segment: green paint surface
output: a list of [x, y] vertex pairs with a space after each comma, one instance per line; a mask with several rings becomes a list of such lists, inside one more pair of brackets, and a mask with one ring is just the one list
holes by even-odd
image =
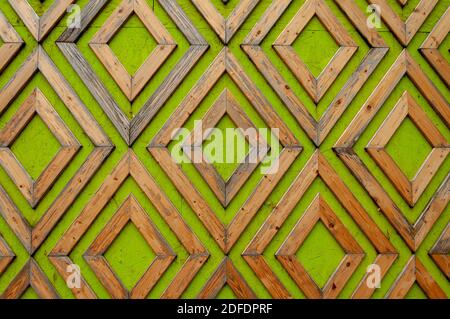
[[338, 266], [345, 254], [345, 253], [336, 240], [322, 222], [320, 220], [314, 227], [312, 231], [300, 247], [296, 255], [300, 262], [317, 284], [319, 287], [323, 288], [326, 283]]
[[28, 287], [23, 294], [22, 293], [21, 299], [39, 299], [38, 295], [37, 294], [32, 287]]
[[105, 257], [115, 273], [120, 277], [123, 283], [128, 290], [132, 289], [143, 275], [156, 256], [154, 252], [145, 240], [134, 224], [128, 223], [105, 253]]
[[[410, 179], [411, 181], [430, 153], [432, 148], [428, 142], [412, 121], [411, 119], [405, 117], [405, 119], [397, 130], [393, 137], [386, 146], [386, 150], [409, 179]], [[410, 146], [408, 147], [401, 147], [402, 143]]]
[[331, 60], [340, 47], [335, 41], [330, 33], [326, 30], [324, 26], [318, 18], [314, 17], [303, 30], [294, 42], [292, 46], [299, 56], [309, 69], [314, 76], [318, 77], [323, 70]]
[[35, 11], [39, 16], [42, 16], [47, 10], [55, 1], [56, 0], [29, 0], [28, 2]]
[[226, 284], [219, 292], [217, 296], [215, 297], [218, 299], [236, 299], [236, 296], [230, 286]]
[[426, 299], [427, 297], [425, 293], [420, 286], [416, 283], [415, 282], [409, 291], [406, 296], [406, 299]]
[[213, 156], [217, 160], [212, 163], [224, 180], [228, 180], [239, 166], [244, 160], [249, 150], [249, 146], [247, 141], [237, 128], [228, 115], [225, 115], [217, 124], [215, 128], [217, 134], [213, 134], [210, 139], [208, 139], [204, 142], [202, 148], [211, 150], [211, 152], [206, 153]]
[[[225, 257], [223, 253], [171, 181], [146, 148], [150, 142], [187, 95], [223, 47], [221, 41], [189, 0], [177, 0], [210, 47], [131, 147], [211, 255], [182, 296], [186, 298], [195, 298]], [[271, 1], [261, 0], [230, 42], [229, 47], [243, 68], [303, 146], [303, 150], [259, 210], [229, 254], [234, 265], [258, 297], [269, 298], [270, 294], [241, 256], [245, 249], [316, 149], [297, 121], [244, 52], [240, 46], [252, 28], [261, 18]], [[65, 29], [66, 15], [41, 44], [52, 60], [116, 147], [33, 256], [62, 298], [75, 298], [47, 256], [127, 151], [128, 147], [92, 95], [54, 43]], [[383, 23], [379, 32], [390, 49], [369, 79], [353, 100], [319, 149], [400, 254], [373, 297], [383, 299], [411, 257], [410, 250], [361, 185], [331, 149], [404, 48]], [[15, 204], [32, 226], [36, 224], [84, 162], [94, 147], [91, 141], [42, 75], [37, 73], [0, 116], [0, 129], [4, 127], [35, 87], [39, 87], [83, 146], [36, 209], [32, 209], [4, 170], [0, 168], [0, 183]], [[76, 246], [70, 258], [81, 267], [83, 276], [100, 299], [110, 297], [82, 256], [125, 199], [132, 193], [149, 215], [178, 256], [150, 293], [148, 298], [159, 298], [187, 259], [188, 253], [133, 179], [127, 179]], [[305, 298], [303, 294], [277, 260], [275, 254], [316, 195], [320, 193], [365, 252], [366, 256], [338, 297], [349, 299], [365, 274], [366, 268], [377, 258], [376, 250], [325, 184], [318, 178], [300, 200], [263, 254], [271, 268], [294, 298]], [[77, 46], [123, 111], [130, 117], [135, 116], [190, 47], [187, 40], [157, 1], [147, 1], [177, 43], [177, 47], [134, 102], [130, 103], [87, 44], [122, 1], [110, 0], [78, 41]], [[410, 208], [366, 151], [366, 146], [406, 89], [413, 96], [446, 139], [450, 140], [449, 129], [411, 81], [405, 78], [398, 85], [356, 143], [354, 150], [411, 223], [415, 222], [450, 171], [450, 159], [445, 161], [414, 208]], [[333, 0], [325, 1], [340, 22], [360, 47], [320, 102], [316, 106], [271, 46], [305, 1], [299, 0], [291, 4], [261, 44], [262, 49], [314, 117], [318, 120], [363, 60], [370, 47]], [[150, 263], [154, 255], [148, 245], [133, 227], [127, 226], [106, 254], [109, 262], [127, 287], [131, 287]], [[342, 257], [342, 251], [324, 227], [317, 225], [299, 252], [299, 258], [314, 278], [323, 284]], [[140, 66], [156, 43], [136, 17], [131, 17], [109, 44], [130, 73]], [[38, 174], [57, 150], [52, 135], [39, 123], [33, 121], [15, 143], [15, 152], [30, 174]], [[322, 70], [336, 50], [336, 44], [324, 27], [314, 19], [293, 46], [314, 74]], [[421, 134], [409, 124], [404, 124], [396, 133], [387, 148], [408, 176], [415, 173], [428, 150]], [[227, 208], [223, 207], [192, 164], [183, 164], [183, 170], [222, 221], [228, 224], [263, 177], [258, 168]], [[450, 5], [450, 0], [440, 0], [407, 49], [446, 100], [450, 100], [449, 90], [417, 49]], [[257, 128], [268, 127], [229, 76], [223, 75], [185, 125], [192, 130], [195, 120], [200, 120], [224, 88], [228, 88]], [[1, 1], [0, 9], [26, 43], [14, 60], [0, 75], [0, 88], [8, 82], [38, 44], [7, 1]], [[427, 254], [450, 220], [450, 211], [447, 207], [415, 254], [446, 293], [450, 296], [450, 283]], [[4, 219], [0, 217], [0, 233], [17, 257], [0, 279], [0, 294], [12, 282], [30, 257], [23, 246]], [[394, 0], [387, 0], [404, 21], [420, 0], [412, 0], [403, 8]], [[226, 6], [219, 0], [212, 0], [221, 14], [228, 16], [240, 0], [231, 0]], [[54, 1], [29, 0], [40, 16]], [[448, 36], [439, 49], [449, 62], [449, 40]], [[226, 285], [218, 296], [228, 298], [234, 295]], [[366, 13], [367, 1], [355, 0], [362, 11]], [[82, 9], [90, 0], [80, 0], [76, 2]], [[408, 296], [421, 297], [416, 287]], [[418, 151], [411, 157], [412, 143]], [[222, 168], [226, 175], [232, 168]], [[275, 145], [276, 141], [270, 140], [268, 144]]]
[[[35, 116], [20, 134], [11, 147], [11, 150], [22, 165], [31, 177], [36, 180], [46, 167], [56, 155], [58, 150], [61, 146], [59, 142], [51, 132], [43, 121], [39, 116]], [[30, 152], [33, 152], [33, 156], [30, 156]]]
[[156, 47], [157, 43], [149, 31], [145, 27], [141, 20], [136, 15], [132, 15], [128, 20], [119, 30], [110, 41], [108, 44], [119, 60], [130, 74], [130, 75], [134, 75], [139, 68]]

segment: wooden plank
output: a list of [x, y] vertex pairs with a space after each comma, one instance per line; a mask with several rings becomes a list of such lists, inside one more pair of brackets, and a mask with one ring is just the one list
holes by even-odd
[[10, 4], [19, 16], [35, 39], [39, 42], [43, 41], [55, 25], [63, 15], [66, 11], [66, 9], [76, 0], [65, 0], [55, 1], [44, 13], [41, 17], [38, 16], [32, 7], [27, 0], [8, 0]]
[[[109, 222], [91, 246], [86, 255], [86, 259], [111, 295], [117, 298], [145, 298], [153, 286], [175, 258], [175, 254], [151, 223], [146, 214], [133, 198], [129, 197], [128, 202]], [[133, 178], [180, 241], [190, 256], [173, 280], [174, 282], [166, 296], [174, 298], [179, 298], [190, 282], [180, 283], [180, 277], [186, 274], [187, 270], [194, 272], [189, 275], [192, 279], [207, 259], [208, 253], [195, 235], [189, 228], [175, 208], [131, 150], [120, 161], [77, 218], [62, 236], [50, 254], [52, 262], [56, 265], [60, 274], [64, 277], [62, 265], [70, 260], [69, 256], [81, 238], [89, 228], [115, 193], [129, 176]], [[111, 269], [102, 255], [129, 219], [144, 233], [144, 237], [159, 257], [150, 266], [131, 292], [126, 290], [120, 280]], [[71, 289], [77, 298], [95, 298], [87, 283], [83, 280], [81, 289]]]
[[[179, 29], [184, 34], [191, 46], [168, 75], [132, 120], [128, 118], [100, 80], [75, 44], [79, 38], [94, 19], [100, 10], [106, 5], [107, 1], [103, 0], [91, 0], [83, 9], [81, 15], [82, 24], [80, 29], [67, 29], [57, 41], [57, 44], [69, 62], [81, 78], [128, 145], [132, 144], [171, 95], [198, 60], [208, 48], [208, 44], [196, 29], [175, 0], [168, 0], [160, 1], [161, 6], [163, 7]], [[132, 89], [127, 96], [131, 98], [137, 96], [137, 88], [144, 87], [142, 78], [152, 63], [148, 62], [142, 69], [142, 74], [136, 78], [134, 94]], [[168, 48], [173, 49], [175, 44], [169, 41]], [[105, 42], [99, 34], [99, 41]], [[168, 32], [162, 38], [167, 39]], [[109, 32], [114, 28], [108, 28]], [[138, 3], [139, 8], [143, 5]], [[143, 16], [147, 16], [144, 11]]]
[[254, 293], [247, 283], [241, 275], [237, 270], [229, 258], [225, 257], [221, 263], [205, 285], [202, 289], [197, 298], [202, 299], [210, 299], [215, 298], [222, 288], [227, 284], [231, 289], [238, 299], [255, 299], [256, 297]]
[[5, 290], [0, 296], [0, 299], [18, 299], [21, 297], [28, 287], [31, 287], [40, 299], [58, 299], [59, 297], [54, 288], [48, 279], [42, 271], [36, 261], [31, 257], [22, 269]]
[[406, 48], [426, 19], [438, 2], [438, 0], [421, 0], [417, 5], [405, 22], [397, 15], [388, 3], [387, 0], [369, 0], [370, 3], [379, 6], [382, 13], [381, 17], [395, 35], [400, 43]]
[[[371, 196], [382, 212], [401, 235], [412, 251], [416, 251], [435, 222], [444, 211], [449, 199], [444, 197], [448, 186], [448, 177], [443, 181], [439, 189], [432, 198], [415, 224], [411, 225], [404, 216], [401, 211], [374, 177], [352, 148], [393, 90], [405, 75], [409, 77], [422, 93], [434, 109], [442, 118], [447, 125], [450, 118], [448, 104], [405, 49], [400, 55], [348, 127], [344, 132], [334, 147], [340, 157]], [[419, 173], [416, 177], [415, 192], [414, 197], [411, 190], [404, 191], [411, 206], [418, 200], [419, 193], [423, 192], [430, 179], [423, 174], [435, 173], [440, 161], [439, 157], [448, 155], [448, 148], [446, 143], [443, 148], [428, 158], [429, 162], [422, 166], [423, 173]], [[443, 144], [445, 140], [430, 123], [415, 102], [406, 94], [408, 112], [411, 107], [415, 125], [422, 125], [420, 129], [428, 139], [436, 139], [432, 144], [438, 146]], [[392, 160], [386, 155], [378, 163], [383, 165]], [[383, 167], [386, 173], [393, 169], [395, 162]], [[400, 176], [400, 172], [396, 171], [396, 176]], [[384, 141], [389, 140], [384, 137]], [[402, 185], [408, 183], [404, 181]]]
[[[384, 276], [397, 256], [396, 250], [374, 222], [368, 215], [364, 209], [328, 163], [320, 152], [316, 151], [293, 182], [290, 187], [256, 234], [244, 252], [243, 256], [250, 256], [245, 261], [252, 260], [249, 264], [256, 274], [261, 274], [259, 270], [251, 266], [261, 265], [262, 261], [254, 263], [256, 256], [264, 260], [264, 251], [314, 180], [321, 177], [349, 214], [375, 247], [378, 254], [376, 261], [381, 268]], [[320, 290], [295, 257], [296, 251], [319, 218], [327, 218], [326, 226], [336, 225], [336, 220], [317, 197], [315, 201], [297, 224], [276, 255], [278, 260], [282, 263], [291, 276], [304, 293], [310, 298], [337, 297], [344, 285], [363, 258], [363, 251], [347, 232], [343, 231], [343, 227], [338, 227], [340, 244], [345, 245], [348, 256], [345, 262], [341, 263], [334, 279], [330, 279], [324, 291]], [[265, 273], [262, 282], [273, 296], [278, 296], [281, 290], [281, 296], [288, 297], [280, 287], [280, 282], [274, 273]], [[362, 281], [354, 294], [354, 298], [369, 298], [375, 289], [369, 289]], [[328, 213], [319, 216], [324, 210]], [[384, 262], [384, 255], [389, 262]]]

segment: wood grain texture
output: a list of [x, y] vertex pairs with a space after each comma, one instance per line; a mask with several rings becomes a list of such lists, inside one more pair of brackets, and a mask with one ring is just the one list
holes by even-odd
[[[147, 83], [170, 55], [177, 46], [170, 34], [161, 23], [145, 1], [139, 0], [124, 0], [117, 8], [94, 37], [90, 40], [89, 45], [119, 86], [128, 99], [132, 101], [136, 98]], [[132, 14], [136, 14], [156, 41], [157, 45], [153, 51], [146, 59], [134, 75], [130, 75], [111, 49], [108, 43]]]
[[240, 0], [236, 6], [227, 18], [225, 19], [210, 0], [192, 0], [194, 4], [211, 27], [217, 34], [224, 44], [228, 44], [231, 39], [250, 13], [261, 0]]
[[[263, 137], [258, 132], [255, 126], [241, 108], [238, 103], [229, 91], [225, 89], [213, 105], [208, 111], [202, 119], [202, 125], [196, 126], [192, 132], [186, 139], [182, 147], [187, 156], [192, 160], [197, 169], [216, 195], [224, 207], [228, 206], [240, 189], [267, 154], [270, 149]], [[249, 152], [227, 180], [224, 180], [213, 164], [209, 163], [207, 157], [203, 155], [202, 146], [203, 142], [210, 136], [204, 133], [211, 131], [225, 115], [228, 115], [250, 146]]]
[[[353, 24], [362, 34], [371, 48], [362, 62], [327, 108], [318, 121], [312, 115], [262, 49], [260, 45], [281, 14], [287, 9], [291, 1], [272, 2], [260, 22], [255, 26], [244, 41], [243, 49], [277, 94], [316, 146], [320, 146], [353, 99], [388, 51], [387, 46], [377, 33], [366, 27], [364, 15], [356, 5], [350, 1], [337, 1], [338, 5], [344, 10]], [[312, 0], [306, 2], [299, 10], [290, 23], [275, 41], [273, 47], [291, 70], [315, 103], [318, 103], [358, 48], [348, 33], [330, 11], [328, 7], [323, 1]], [[341, 47], [339, 51], [318, 78], [314, 77], [291, 46], [306, 25], [316, 14]]]
[[6, 289], [0, 296], [0, 299], [19, 299], [29, 286], [30, 286], [40, 299], [58, 299], [59, 297], [56, 291], [35, 260], [31, 258], [25, 265], [14, 279]]
[[[70, 29], [66, 30], [57, 41], [59, 47], [69, 62], [81, 78], [128, 145], [132, 145], [141, 133], [207, 49], [208, 45], [178, 4], [173, 0], [164, 0], [158, 1], [189, 42], [190, 48], [184, 55], [135, 116], [130, 120], [125, 114], [84, 57], [75, 43], [81, 36], [86, 27], [92, 22], [97, 14], [107, 3], [103, 0], [93, 0], [82, 10], [81, 19], [84, 23], [83, 27], [74, 32]], [[149, 31], [164, 44], [164, 52], [157, 49], [156, 58], [159, 62], [155, 65], [154, 57], [150, 57], [144, 64], [142, 71], [138, 71], [135, 80], [128, 81], [123, 67], [110, 51], [108, 67], [109, 71], [115, 74], [114, 78], [125, 92], [129, 99], [133, 100], [151, 77], [148, 70], [156, 72], [157, 65], [161, 66], [163, 58], [170, 51], [174, 49], [176, 44], [172, 41], [168, 32], [164, 30], [160, 22], [157, 22], [158, 28], [148, 25]], [[103, 52], [111, 50], [104, 44], [96, 44], [95, 42], [107, 42], [108, 37], [113, 35], [116, 28], [120, 27], [124, 19], [118, 10], [103, 27], [107, 30], [106, 35], [98, 34], [99, 39], [95, 39], [90, 46], [100, 54], [100, 58], [105, 62]], [[124, 0], [121, 5], [129, 10], [136, 9], [145, 19], [151, 17], [156, 23], [156, 18], [142, 1], [134, 0]], [[133, 95], [133, 85], [135, 89]]]
[[[7, 191], [0, 186], [0, 213], [19, 238], [27, 250], [32, 253], [38, 248], [96, 171], [112, 149], [112, 145], [108, 138], [67, 82], [59, 72], [42, 47], [39, 46], [27, 59], [19, 69], [16, 74], [0, 91], [0, 112], [6, 108], [37, 71], [41, 72], [87, 135], [94, 145], [94, 149], [63, 190], [46, 211], [34, 227], [29, 224], [9, 197]], [[18, 168], [12, 171], [7, 167], [13, 180], [17, 181], [17, 186], [28, 200], [32, 206], [36, 205], [67, 164], [68, 160], [80, 146], [76, 140], [39, 90], [22, 106], [24, 113], [17, 113], [10, 124], [2, 130], [2, 154], [8, 154], [7, 147], [28, 122], [33, 112], [37, 112], [44, 120], [49, 128], [57, 137], [63, 148], [68, 149], [55, 158], [55, 162], [48, 172], [42, 174], [42, 178], [33, 183], [27, 173], [10, 157], [5, 164], [14, 163], [12, 167]]]
[[0, 236], [0, 275], [2, 275], [12, 261], [14, 260], [15, 256], [13, 252], [11, 250], [4, 239]]
[[[301, 146], [281, 119], [275, 112], [269, 103], [247, 76], [229, 50], [225, 48], [219, 54], [177, 109], [154, 138], [148, 148], [150, 152], [162, 167], [191, 207], [224, 252], [228, 252], [232, 247], [272, 190], [276, 183], [274, 181], [279, 180], [301, 150]], [[167, 148], [174, 134], [181, 128], [211, 89], [224, 73], [228, 74], [245, 95], [269, 127], [279, 129], [279, 141], [284, 148], [279, 157], [280, 166], [275, 174], [267, 174], [256, 187], [254, 191], [234, 217], [228, 226], [222, 223], [202, 196], [185, 174], [180, 164], [175, 162]], [[217, 189], [219, 201], [221, 197], [221, 190]], [[207, 182], [214, 177], [207, 176]], [[271, 164], [278, 166], [278, 162]], [[235, 104], [234, 109], [239, 108]]]
[[411, 288], [414, 283], [416, 282], [428, 297], [432, 299], [447, 299], [446, 295], [442, 289], [434, 280], [430, 275], [427, 270], [420, 261], [417, 256], [412, 256], [395, 282], [388, 293], [387, 298], [392, 299], [400, 299], [405, 297]]
[[441, 235], [436, 243], [430, 251], [429, 254], [431, 257], [440, 268], [446, 277], [450, 279], [450, 255], [449, 257], [450, 249], [450, 222]]
[[[422, 194], [425, 189], [438, 170], [440, 166], [445, 160], [450, 150], [450, 146], [444, 137], [429, 119], [426, 114], [408, 92], [405, 92], [394, 108], [366, 147], [366, 149], [393, 183], [397, 189], [408, 203], [413, 207]], [[385, 149], [386, 146], [406, 117], [410, 118], [432, 146], [432, 150], [412, 180], [407, 178], [400, 167], [395, 162]]]
[[226, 285], [228, 285], [236, 296], [237, 298], [242, 299], [255, 299], [256, 297], [254, 293], [248, 284], [234, 266], [230, 259], [226, 256], [224, 259], [216, 270], [202, 289], [198, 297], [200, 299], [211, 299], [215, 298], [222, 288]]
[[0, 10], [0, 38], [3, 43], [0, 47], [0, 72], [2, 72], [19, 51], [23, 44], [23, 40], [20, 36], [8, 21]]
[[[450, 126], [448, 41], [450, 10], [441, 0], [275, 0], [126, 0], [52, 1], [10, 0], [0, 3], [0, 239], [0, 299], [13, 299], [34, 296], [45, 299], [70, 298], [80, 299], [217, 298], [233, 295], [238, 298], [376, 298], [398, 299], [418, 296], [419, 289], [429, 298], [448, 299], [450, 290], [450, 217], [449, 130]], [[213, 127], [220, 130], [224, 116], [232, 122], [249, 149], [226, 179], [204, 149]], [[39, 177], [33, 178], [13, 151], [15, 141], [21, 141], [30, 162], [39, 150], [23, 137], [38, 116], [61, 146]], [[335, 269], [321, 285], [304, 254], [313, 237], [325, 229], [344, 252]], [[300, 49], [313, 56], [318, 45], [306, 37], [317, 18], [339, 49], [316, 76]], [[122, 57], [113, 51], [111, 43], [132, 16], [137, 16], [142, 33], [150, 34], [156, 45], [134, 74], [124, 66], [135, 61], [148, 42], [121, 37]], [[391, 156], [394, 139], [404, 141], [395, 151], [413, 154], [420, 143], [402, 131], [408, 119], [432, 149], [412, 176], [400, 153]], [[188, 163], [178, 161], [172, 152], [175, 134], [188, 131], [179, 142], [181, 155]], [[371, 26], [370, 3], [381, 8], [381, 28]], [[69, 286], [75, 262], [81, 269], [80, 287]], [[325, 257], [328, 268], [339, 254], [328, 247], [324, 237]], [[124, 240], [131, 223], [143, 241]], [[381, 287], [374, 286], [370, 266], [378, 266]], [[141, 244], [152, 251], [148, 256], [136, 256]], [[68, 25], [80, 8], [80, 26]], [[124, 272], [116, 263], [133, 262]], [[140, 275], [131, 285], [127, 283], [136, 270]], [[317, 59], [325, 60], [326, 52], [317, 52]], [[273, 130], [267, 138], [260, 129]], [[117, 243], [123, 255], [116, 256]], [[234, 156], [237, 149], [224, 151]]]
[[[441, 117], [445, 124], [450, 125], [450, 109], [446, 100], [437, 90], [406, 50], [404, 50], [389, 70], [334, 146], [335, 151], [361, 183], [384, 214], [399, 233], [412, 251], [416, 251], [436, 221], [445, 209], [450, 199], [448, 195], [449, 187], [448, 175], [413, 226], [401, 212], [401, 211], [352, 148], [356, 142], [402, 78], [407, 75], [429, 102], [432, 107]], [[440, 158], [448, 154], [448, 145], [430, 123], [420, 108], [408, 95], [404, 95], [405, 102], [398, 105], [399, 110], [407, 102], [408, 110], [404, 107], [404, 112], [409, 112], [409, 106], [413, 104], [414, 124], [427, 123], [420, 129], [429, 141], [433, 137], [432, 146], [439, 145], [443, 146], [442, 150], [430, 154], [431, 162], [423, 165], [421, 169], [429, 174], [434, 174], [435, 169], [439, 164]], [[389, 157], [385, 156], [380, 159], [379, 164], [386, 173], [390, 170], [390, 176], [402, 195], [408, 199], [410, 205], [414, 205], [418, 197], [430, 179], [422, 177], [419, 171], [414, 191], [416, 195], [408, 194], [408, 184], [403, 173], [396, 169]], [[390, 121], [395, 122], [399, 115], [395, 111]], [[391, 123], [387, 123], [386, 130], [393, 130]], [[383, 139], [387, 140], [390, 133], [383, 134], [382, 130]], [[435, 156], [439, 161], [432, 160]]]
[[[131, 196], [112, 218], [85, 254], [85, 258], [96, 273], [112, 297], [117, 298], [145, 298], [156, 282], [176, 256], [172, 250], [155, 228], [140, 205]], [[156, 183], [131, 149], [117, 165], [78, 217], [66, 231], [50, 254], [50, 259], [63, 277], [68, 277], [64, 267], [70, 262], [70, 255], [76, 245], [123, 183], [129, 177], [133, 178], [180, 241], [190, 255], [188, 260], [179, 271], [162, 296], [168, 298], [179, 298], [208, 257], [208, 253], [200, 242], [184, 221], [178, 211], [159, 188]], [[158, 256], [134, 288], [129, 293], [110, 268], [102, 255], [130, 218], [135, 224], [151, 247], [155, 250]], [[97, 298], [88, 284], [83, 278], [81, 287], [71, 289], [76, 298]], [[188, 275], [186, 269], [190, 270]]]
[[[320, 177], [334, 194], [348, 213], [368, 238], [377, 251], [378, 255], [375, 262], [381, 267], [383, 276], [391, 266], [397, 256], [396, 250], [367, 213], [320, 152], [316, 151], [292, 184], [253, 238], [243, 254], [244, 258], [257, 275], [261, 274], [261, 280], [273, 297], [278, 298], [290, 298], [290, 295], [273, 272], [260, 273], [260, 269], [265, 262], [264, 251], [304, 194], [316, 178]], [[346, 252], [351, 254], [346, 261], [341, 262], [335, 278], [329, 280], [325, 290], [319, 289], [295, 257], [295, 252], [311, 230], [315, 223], [321, 218], [325, 220], [336, 220], [335, 216], [318, 196], [308, 211], [297, 224], [289, 237], [277, 253], [277, 257], [291, 275], [299, 287], [309, 298], [336, 298], [351, 274], [362, 260], [364, 253], [351, 237], [342, 225], [339, 229], [342, 234], [338, 235], [331, 231], [336, 236], [340, 237], [340, 242]], [[364, 277], [353, 294], [353, 298], [369, 298], [375, 289], [367, 287]], [[323, 222], [328, 227], [336, 225], [337, 221], [330, 223]], [[321, 215], [325, 211], [327, 215]]]
[[[35, 89], [32, 93], [19, 109], [16, 114], [0, 133], [0, 163], [14, 181], [24, 196], [28, 201], [32, 207], [36, 207], [39, 202], [43, 197], [64, 169], [70, 162], [80, 148], [80, 144], [39, 89]], [[35, 116], [39, 116], [60, 143], [60, 148], [52, 160], [36, 180], [32, 179], [16, 158], [10, 147], [26, 126]]]
[[[159, 232], [144, 210], [133, 196], [129, 196], [93, 242], [84, 255], [85, 260], [93, 269], [97, 276], [113, 298], [145, 298], [156, 283], [175, 258], [175, 254], [163, 237]], [[131, 222], [135, 226], [155, 253], [156, 257], [131, 291], [127, 290], [109, 265], [105, 257], [103, 256], [110, 246], [126, 225]]]

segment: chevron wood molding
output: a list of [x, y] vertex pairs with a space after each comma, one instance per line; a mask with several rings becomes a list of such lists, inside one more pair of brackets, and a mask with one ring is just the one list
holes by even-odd
[[[18, 70], [16, 74], [0, 91], [0, 114], [7, 107], [37, 71], [41, 72], [87, 135], [94, 145], [94, 149], [66, 187], [34, 227], [29, 224], [9, 197], [7, 191], [0, 185], [0, 213], [16, 234], [26, 248], [32, 253], [39, 247], [54, 226], [63, 215], [113, 148], [108, 138], [67, 82], [62, 76], [43, 48], [39, 46], [27, 59]], [[10, 174], [19, 189], [24, 188], [23, 193], [33, 207], [35, 206], [65, 166], [68, 159], [79, 146], [77, 142], [45, 99], [39, 91], [35, 91], [34, 95], [22, 107], [21, 111], [2, 132], [2, 154], [5, 154], [4, 146], [9, 144], [28, 122], [32, 113], [36, 111], [46, 122], [53, 133], [57, 135], [62, 145], [68, 148], [55, 161], [48, 173], [43, 173], [42, 181], [31, 183], [22, 170], [11, 170], [18, 164], [9, 159], [1, 163]], [[25, 192], [32, 190], [29, 195]], [[14, 162], [11, 168], [10, 162]]]
[[416, 34], [419, 29], [431, 12], [438, 2], [438, 0], [421, 0], [405, 22], [403, 21], [391, 7], [386, 0], [366, 0], [370, 3], [379, 6], [381, 13], [382, 11], [381, 17], [390, 29], [395, 35], [400, 43], [405, 47], [409, 44]]
[[[430, 81], [405, 49], [400, 55], [356, 116], [335, 145], [334, 150], [363, 185], [384, 214], [401, 235], [412, 251], [416, 251], [435, 222], [446, 208], [449, 200], [448, 192], [450, 186], [448, 176], [436, 192], [415, 224], [411, 225], [394, 202], [367, 168], [352, 148], [359, 137], [401, 79], [406, 75], [413, 82], [446, 124], [449, 125], [450, 117], [450, 109], [447, 102]], [[413, 206], [429, 179], [420, 176], [422, 172], [418, 172], [419, 178], [415, 189], [416, 195], [408, 197], [407, 189], [402, 193]], [[425, 164], [421, 170], [428, 171], [428, 174], [434, 174], [435, 165], [439, 163], [440, 159], [436, 160], [433, 155], [431, 167]], [[429, 123], [422, 111], [416, 113], [414, 122]], [[401, 182], [392, 170], [389, 176], [395, 179], [397, 188], [405, 185], [406, 181]], [[432, 126], [425, 129], [430, 130], [424, 135], [429, 139], [429, 133], [437, 134], [438, 132]], [[430, 142], [434, 147], [436, 141], [444, 142], [439, 134]], [[414, 110], [420, 109], [412, 100], [408, 99], [408, 107], [412, 104]], [[393, 167], [383, 161], [385, 173]], [[448, 146], [444, 146], [441, 155], [445, 157], [448, 153]], [[395, 121], [395, 111], [391, 121]], [[446, 141], [444, 145], [448, 145]], [[423, 130], [425, 126], [420, 129]]]
[[12, 252], [10, 248], [2, 237], [0, 237], [0, 275], [6, 270], [10, 263], [14, 260], [15, 256], [13, 252]]
[[[277, 257], [294, 279], [301, 290], [310, 298], [332, 297], [336, 298], [351, 274], [362, 260], [364, 253], [351, 237], [329, 208], [318, 196], [297, 224], [289, 237], [277, 253]], [[374, 263], [380, 267], [382, 277], [387, 272], [397, 257], [396, 250], [359, 203], [320, 152], [316, 151], [271, 213], [247, 247], [243, 254], [244, 258], [274, 298], [291, 298], [290, 294], [270, 268], [264, 256], [264, 251], [308, 188], [316, 178], [320, 177], [334, 194], [342, 205], [368, 238], [377, 251], [378, 255]], [[341, 244], [349, 256], [346, 261], [341, 263], [334, 277], [330, 278], [323, 291], [319, 289], [304, 269], [292, 255], [299, 247], [319, 218], [325, 220], [324, 224], [329, 229], [339, 228], [339, 236], [336, 229], [331, 231]], [[365, 276], [353, 294], [353, 298], [369, 298], [375, 290], [365, 285]]]
[[226, 285], [228, 285], [239, 299], [255, 299], [256, 297], [254, 293], [248, 284], [241, 275], [227, 256], [224, 259], [216, 270], [202, 289], [202, 290], [198, 296], [199, 299], [211, 299], [215, 298], [222, 288]]
[[65, 13], [67, 9], [75, 0], [63, 0], [55, 1], [42, 16], [38, 16], [33, 8], [27, 0], [8, 0], [9, 3], [14, 9], [35, 39], [37, 42], [43, 41], [48, 34]]
[[430, 251], [429, 254], [442, 271], [446, 276], [446, 277], [450, 279], [450, 255], [449, 257], [450, 249], [450, 222], [445, 229], [436, 243]]
[[211, 1], [212, 0], [194, 0], [192, 1], [211, 27], [217, 34], [224, 44], [228, 44], [231, 39], [245, 20], [255, 7], [261, 0], [239, 0], [239, 2], [227, 19], [219, 12]]
[[395, 282], [388, 293], [387, 298], [392, 299], [399, 299], [404, 298], [411, 288], [414, 283], [416, 282], [429, 298], [436, 299], [447, 299], [447, 296], [441, 288], [434, 280], [420, 261], [416, 256], [412, 256], [408, 262], [404, 269]]
[[34, 259], [30, 258], [30, 259], [6, 289], [0, 296], [0, 299], [16, 299], [20, 298], [27, 288], [31, 287], [38, 296], [43, 299], [59, 299], [58, 295], [54, 288], [46, 276], [38, 265]]
[[446, 11], [434, 28], [425, 41], [421, 46], [420, 51], [432, 66], [445, 82], [450, 87], [450, 67], [449, 63], [442, 55], [439, 50], [439, 48], [444, 40], [450, 31], [450, 9], [447, 9]]
[[[237, 61], [228, 49], [223, 49], [211, 64], [202, 77], [192, 89], [186, 99], [182, 102], [163, 128], [155, 137], [148, 148], [151, 153], [174, 183], [179, 192], [183, 194], [188, 203], [224, 252], [228, 252], [256, 213], [275, 185], [293, 161], [301, 151], [301, 146], [257, 88], [251, 81], [239, 65]], [[258, 185], [255, 190], [236, 214], [234, 218], [229, 225], [224, 225], [210, 207], [206, 201], [185, 174], [180, 165], [174, 161], [167, 147], [171, 140], [174, 133], [181, 128], [205, 96], [224, 73], [228, 74], [242, 91], [269, 127], [279, 129], [279, 141], [283, 147], [278, 160], [274, 165], [279, 165], [278, 170], [273, 174], [268, 174]]]

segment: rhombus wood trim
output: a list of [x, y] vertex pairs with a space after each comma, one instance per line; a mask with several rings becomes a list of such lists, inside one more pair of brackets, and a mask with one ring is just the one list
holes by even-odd
[[[41, 72], [58, 96], [93, 143], [94, 148], [82, 165], [40, 219], [34, 227], [31, 226], [10, 198], [6, 190], [0, 185], [0, 213], [18, 237], [27, 250], [32, 254], [36, 251], [59, 220], [74, 201], [77, 196], [111, 151], [113, 147], [107, 136], [103, 131], [53, 63], [43, 48], [39, 46], [26, 60], [11, 79], [0, 91], [0, 112], [1, 114], [32, 78], [37, 71]], [[11, 131], [18, 127], [6, 127], [7, 130], [2, 133], [4, 138], [14, 136]], [[60, 122], [55, 115], [46, 114], [55, 123]], [[65, 134], [60, 137], [64, 142], [69, 135]], [[62, 130], [62, 124], [58, 124], [54, 129]], [[71, 136], [72, 145], [77, 145]], [[38, 205], [32, 200], [31, 204]]]

